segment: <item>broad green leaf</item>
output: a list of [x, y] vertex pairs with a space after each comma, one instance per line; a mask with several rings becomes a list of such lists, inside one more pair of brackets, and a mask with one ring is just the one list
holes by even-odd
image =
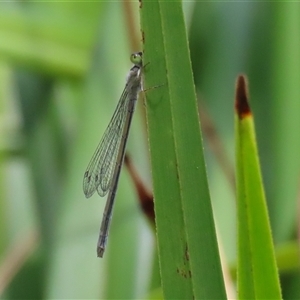
[[181, 2], [149, 1], [141, 3], [141, 16], [142, 32], [144, 44], [145, 82], [148, 125], [154, 189], [157, 235], [163, 292], [166, 299], [186, 299], [190, 298], [203, 299], [226, 299], [217, 245], [202, 148], [202, 142], [193, 79]]

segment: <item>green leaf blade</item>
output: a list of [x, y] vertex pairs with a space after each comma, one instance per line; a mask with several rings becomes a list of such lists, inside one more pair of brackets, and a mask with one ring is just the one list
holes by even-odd
[[194, 87], [182, 9], [180, 2], [152, 2], [142, 2], [142, 24], [145, 48], [144, 55], [146, 64], [150, 61], [145, 70], [145, 79], [146, 89], [163, 84], [159, 88], [146, 92], [150, 150], [151, 154], [152, 164], [157, 233], [163, 290], [166, 298], [188, 298], [193, 297], [198, 299], [211, 298], [225, 299], [226, 297], [220, 264], [211, 207], [202, 148], [202, 142]]
[[[145, 65], [145, 86], [147, 101], [147, 115], [149, 131], [149, 138], [152, 166], [152, 172], [160, 175], [158, 176], [153, 176], [153, 184], [155, 199], [165, 199], [160, 204], [155, 206], [156, 221], [162, 285], [165, 298], [169, 299], [174, 298], [181, 299], [193, 297], [191, 279], [186, 276], [189, 274], [189, 267], [183, 255], [186, 243], [180, 199], [180, 188], [178, 182], [176, 164], [176, 156], [174, 148], [174, 143], [172, 119], [168, 97], [165, 54], [158, 3], [154, 1], [152, 2], [144, 2], [142, 12], [141, 19], [145, 44], [144, 59]], [[155, 146], [163, 143], [163, 149]], [[151, 30], [151, 26], [155, 27], [155, 31]], [[150, 71], [155, 67], [155, 73]], [[151, 40], [156, 42], [147, 44]], [[158, 88], [152, 88], [158, 86]]]
[[238, 79], [236, 101], [236, 118], [235, 116], [236, 129], [237, 190], [238, 222], [238, 285], [239, 299], [282, 299], [281, 295], [277, 268], [276, 264], [269, 220], [267, 210], [265, 197], [259, 163], [253, 119], [248, 103], [245, 78], [241, 75]]

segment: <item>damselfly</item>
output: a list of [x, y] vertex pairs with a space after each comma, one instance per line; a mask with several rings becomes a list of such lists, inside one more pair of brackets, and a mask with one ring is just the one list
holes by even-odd
[[132, 118], [139, 92], [141, 91], [142, 53], [138, 52], [131, 55], [131, 61], [134, 65], [130, 70], [127, 76], [126, 84], [111, 120], [87, 168], [84, 174], [83, 185], [84, 194], [88, 198], [92, 196], [96, 190], [101, 197], [105, 196], [108, 192], [108, 196], [103, 215], [97, 247], [97, 256], [102, 257], [104, 253], [107, 241], [108, 234], [112, 213], [121, 168], [124, 158], [125, 149], [127, 140]]

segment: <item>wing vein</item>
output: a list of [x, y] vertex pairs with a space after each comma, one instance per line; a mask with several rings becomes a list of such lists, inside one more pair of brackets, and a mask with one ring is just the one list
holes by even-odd
[[105, 196], [108, 192], [113, 175], [113, 171], [119, 149], [121, 142], [120, 136], [122, 134], [125, 122], [125, 114], [127, 113], [129, 101], [127, 85], [126, 85], [114, 113], [108, 126], [104, 133], [104, 134], [94, 153], [90, 162], [85, 172], [83, 184], [84, 195], [88, 198], [92, 196], [96, 190], [101, 197]]

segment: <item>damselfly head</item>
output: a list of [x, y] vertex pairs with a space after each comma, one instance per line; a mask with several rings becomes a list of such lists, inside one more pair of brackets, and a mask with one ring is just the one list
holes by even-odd
[[132, 63], [138, 66], [142, 66], [142, 52], [138, 52], [131, 54], [131, 57], [130, 58]]

